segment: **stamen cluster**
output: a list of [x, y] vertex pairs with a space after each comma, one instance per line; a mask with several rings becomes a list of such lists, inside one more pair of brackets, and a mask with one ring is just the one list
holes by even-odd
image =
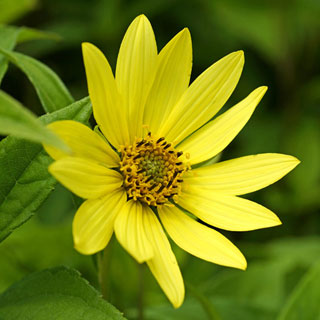
[[164, 205], [169, 199], [177, 196], [181, 189], [182, 175], [187, 170], [187, 166], [183, 162], [178, 159], [182, 154], [182, 152], [176, 152], [170, 143], [167, 143], [163, 137], [158, 139], [152, 137], [151, 132], [145, 138], [136, 140], [133, 145], [123, 147], [121, 150], [121, 156], [120, 169], [124, 177], [124, 186], [129, 197], [146, 203], [152, 206]]

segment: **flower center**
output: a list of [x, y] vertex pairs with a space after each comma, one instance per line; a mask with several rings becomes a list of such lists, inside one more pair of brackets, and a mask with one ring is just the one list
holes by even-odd
[[148, 137], [141, 139], [137, 139], [133, 145], [127, 146], [121, 148], [121, 156], [120, 169], [124, 177], [124, 186], [129, 197], [146, 203], [152, 206], [156, 206], [164, 204], [171, 198], [177, 197], [180, 192], [183, 173], [189, 168], [178, 159], [182, 154], [182, 152], [177, 152], [170, 144], [166, 142], [164, 138], [154, 139], [149, 132]]

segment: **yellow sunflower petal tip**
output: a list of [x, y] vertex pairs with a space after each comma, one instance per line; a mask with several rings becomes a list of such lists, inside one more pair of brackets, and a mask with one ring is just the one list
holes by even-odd
[[85, 52], [83, 51], [94, 50], [100, 52], [101, 52], [99, 48], [98, 48], [93, 44], [89, 42], [82, 42], [81, 47], [82, 45], [82, 51]]
[[273, 213], [268, 216], [268, 223], [266, 223], [264, 227], [273, 227], [282, 225], [282, 221], [280, 219], [276, 214]]
[[145, 14], [143, 14], [143, 13], [139, 15], [133, 20], [138, 19], [147, 19], [148, 21], [148, 19]]
[[288, 165], [288, 167], [289, 171], [287, 172], [289, 172], [293, 170], [295, 167], [301, 163], [301, 161], [295, 157], [290, 155], [282, 155], [285, 157], [285, 161]]
[[190, 35], [190, 30], [186, 27], [182, 29], [181, 32], [182, 34], [186, 35]]
[[176, 302], [172, 302], [173, 307], [176, 309], [178, 309], [182, 304], [184, 300], [184, 296], [183, 299], [180, 300]]
[[245, 61], [245, 57], [244, 52], [243, 50], [237, 50], [239, 51], [235, 51], [231, 53], [224, 58], [228, 58], [227, 57], [232, 60], [233, 60], [233, 59], [238, 62], [240, 66], [243, 67]]
[[267, 92], [268, 88], [267, 86], [261, 86], [254, 90], [254, 92], [256, 92], [260, 97], [261, 95], [261, 100], [262, 98], [265, 94]]
[[191, 45], [191, 36], [190, 32], [188, 28], [186, 28], [182, 29], [176, 36], [176, 39], [179, 41], [185, 42], [189, 42], [190, 47]]
[[147, 18], [145, 14], [141, 14], [135, 18], [132, 22], [131, 24], [136, 23], [142, 23], [146, 22], [150, 24], [150, 22], [148, 18]]
[[274, 227], [275, 226], [283, 225], [282, 224], [282, 222], [278, 216], [276, 216], [277, 218], [275, 221]]
[[236, 51], [230, 54], [229, 56], [233, 56], [232, 55], [236, 57], [236, 59], [240, 64], [241, 67], [243, 67], [245, 61], [245, 57], [244, 52], [243, 50], [239, 50], [237, 51]]
[[293, 156], [290, 157], [292, 157], [292, 161], [295, 165], [296, 166], [302, 162], [297, 158]]
[[245, 257], [243, 255], [242, 258], [239, 264], [238, 268], [241, 270], [246, 270], [247, 268], [247, 261]]
[[88, 51], [95, 47], [94, 45], [89, 42], [82, 42], [81, 45], [82, 51], [84, 56], [86, 52], [87, 54], [88, 52]]
[[82, 49], [90, 45], [92, 43], [87, 42], [83, 42], [81, 43]]
[[240, 59], [243, 59], [244, 61], [244, 51], [242, 50], [237, 50], [239, 51], [235, 51], [234, 54], [238, 55]]

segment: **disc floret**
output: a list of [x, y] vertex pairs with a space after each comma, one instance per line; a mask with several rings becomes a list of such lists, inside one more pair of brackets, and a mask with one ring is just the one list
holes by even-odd
[[178, 152], [162, 137], [158, 139], [153, 137], [150, 132], [145, 138], [136, 140], [132, 145], [125, 146], [121, 148], [121, 156], [120, 169], [124, 177], [124, 186], [127, 192], [129, 198], [147, 203], [148, 205], [157, 206], [167, 203], [169, 199], [177, 197], [181, 189], [182, 177], [187, 167], [179, 158], [183, 152]]

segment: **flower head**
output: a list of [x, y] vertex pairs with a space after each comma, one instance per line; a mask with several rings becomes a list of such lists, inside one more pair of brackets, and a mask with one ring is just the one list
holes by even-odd
[[83, 53], [89, 91], [98, 130], [94, 131], [76, 121], [58, 121], [48, 126], [59, 135], [72, 150], [71, 155], [50, 146], [44, 146], [55, 162], [48, 168], [54, 177], [73, 192], [86, 200], [77, 211], [73, 223], [73, 233], [75, 248], [83, 254], [93, 254], [105, 248], [114, 231], [119, 242], [139, 263], [146, 262], [162, 289], [175, 307], [180, 307], [184, 297], [183, 281], [177, 262], [163, 228], [178, 246], [199, 258], [218, 264], [242, 269], [246, 269], [246, 260], [240, 251], [218, 231], [203, 224], [197, 218], [214, 227], [235, 231], [244, 231], [275, 226], [281, 223], [274, 213], [262, 206], [239, 196], [265, 187], [278, 180], [294, 168], [299, 162], [295, 157], [279, 154], [262, 154], [201, 166], [193, 166], [214, 157], [226, 147], [244, 126], [266, 91], [267, 87], [259, 87], [236, 105], [221, 115], [211, 120], [223, 106], [237, 85], [244, 63], [243, 51], [231, 53], [211, 66], [189, 86], [192, 62], [191, 38], [188, 29], [181, 30], [158, 54], [152, 27], [146, 17], [142, 15], [134, 20], [126, 32], [119, 51], [115, 76], [102, 52], [92, 44], [83, 43]]

